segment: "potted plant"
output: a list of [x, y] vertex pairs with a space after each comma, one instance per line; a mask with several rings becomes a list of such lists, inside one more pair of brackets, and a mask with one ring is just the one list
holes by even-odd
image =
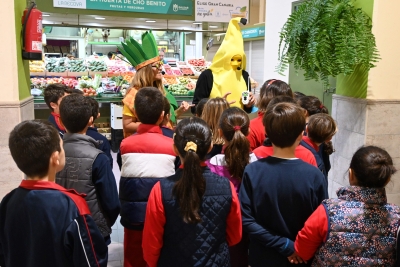
[[279, 64], [276, 69], [281, 75], [287, 68], [289, 63], [293, 63], [295, 68], [304, 70], [304, 75], [306, 79], [322, 80], [328, 86], [328, 76], [336, 77], [339, 73], [347, 75], [352, 74], [357, 64], [369, 71], [379, 59], [374, 36], [371, 31], [372, 25], [370, 17], [359, 8], [354, 7], [351, 0], [307, 0], [299, 6], [297, 11], [292, 14], [284, 25], [280, 34], [279, 53]]

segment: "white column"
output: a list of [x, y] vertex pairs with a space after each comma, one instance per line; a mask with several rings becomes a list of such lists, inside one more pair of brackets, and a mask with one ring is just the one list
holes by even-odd
[[[195, 51], [196, 58], [201, 58], [203, 55], [203, 33], [201, 32], [196, 32], [195, 37], [196, 42]], [[197, 29], [201, 30], [202, 29], [202, 25], [198, 25], [201, 27], [197, 28]]]
[[288, 69], [284, 76], [279, 75], [275, 70], [278, 64], [278, 60], [279, 34], [284, 24], [287, 20], [291, 12], [292, 4], [293, 0], [265, 0], [266, 15], [265, 16], [265, 35], [264, 58], [264, 80], [271, 79], [279, 79], [288, 82], [289, 77], [288, 74]]

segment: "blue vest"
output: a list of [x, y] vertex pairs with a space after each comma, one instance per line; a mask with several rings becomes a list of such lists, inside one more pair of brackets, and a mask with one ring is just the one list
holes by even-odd
[[164, 228], [163, 246], [158, 263], [158, 267], [212, 267], [216, 266], [221, 267], [230, 267], [230, 259], [228, 245], [226, 239], [226, 223], [231, 207], [232, 197], [232, 193], [229, 180], [212, 173], [206, 166], [202, 172], [207, 184], [200, 208], [200, 214], [202, 222], [195, 224], [189, 224], [184, 222], [179, 210], [179, 204], [172, 195], [172, 191], [175, 184], [180, 178], [183, 171], [179, 169], [175, 175], [161, 181], [161, 189], [166, 221]]
[[319, 153], [310, 145], [303, 140], [299, 144], [311, 151], [315, 158], [318, 166], [318, 169], [322, 172], [326, 179], [327, 182], [327, 175], [328, 177], [326, 170], [324, 162]]

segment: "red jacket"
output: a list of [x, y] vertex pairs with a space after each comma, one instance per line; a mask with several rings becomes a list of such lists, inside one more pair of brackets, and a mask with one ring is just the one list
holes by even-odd
[[257, 118], [251, 120], [250, 123], [250, 130], [249, 134], [247, 137], [248, 141], [249, 139], [251, 151], [261, 146], [266, 137], [265, 130], [263, 123], [263, 117], [264, 113], [259, 112]]
[[[295, 156], [305, 162], [317, 167], [317, 164], [314, 156], [309, 150], [302, 146], [297, 146], [295, 150]], [[252, 152], [259, 158], [265, 158], [273, 155], [273, 147], [271, 146], [261, 146], [257, 148]]]

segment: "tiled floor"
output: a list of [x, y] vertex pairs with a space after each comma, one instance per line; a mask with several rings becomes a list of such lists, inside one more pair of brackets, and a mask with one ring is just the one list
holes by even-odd
[[[108, 260], [108, 267], [122, 267], [123, 265], [123, 248], [124, 230], [120, 223], [120, 216], [112, 228], [111, 240], [112, 242], [108, 247], [108, 253], [109, 251]], [[113, 168], [113, 172], [116, 179], [117, 185], [118, 188], [119, 186], [120, 175], [120, 171], [116, 162], [116, 153], [112, 153], [113, 159], [114, 159]]]

